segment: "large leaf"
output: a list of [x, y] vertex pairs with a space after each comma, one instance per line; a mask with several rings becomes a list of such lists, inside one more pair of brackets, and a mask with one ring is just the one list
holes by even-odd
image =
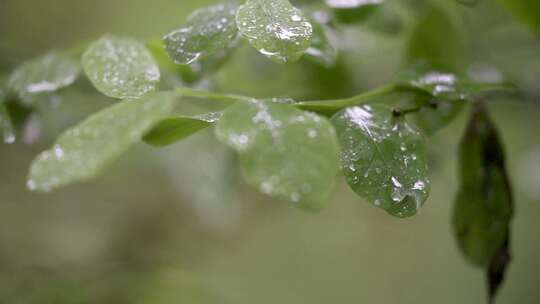
[[16, 93], [25, 104], [29, 105], [37, 101], [33, 97], [42, 93], [51, 93], [68, 86], [74, 83], [80, 74], [80, 66], [78, 62], [69, 56], [58, 53], [50, 53], [42, 57], [34, 59], [23, 64], [14, 70], [9, 79], [9, 88]]
[[144, 141], [151, 145], [159, 147], [169, 145], [179, 141], [188, 137], [199, 131], [200, 131], [210, 126], [220, 119], [221, 113], [210, 113], [205, 115], [193, 116], [179, 116], [166, 118], [161, 121], [144, 137]]
[[408, 217], [416, 214], [428, 197], [430, 186], [430, 182], [427, 176], [427, 166], [425, 142], [422, 135], [401, 117], [394, 117], [391, 109], [385, 106], [377, 105], [367, 105], [347, 108], [338, 113], [331, 119], [336, 129], [341, 146], [341, 155], [342, 169], [349, 185], [356, 193], [365, 198], [374, 205], [397, 217]]
[[97, 89], [102, 93], [110, 97], [122, 99], [133, 98], [138, 98], [150, 92], [155, 90], [160, 79], [160, 73], [158, 65], [145, 45], [134, 39], [114, 36], [105, 36], [92, 44], [84, 53], [82, 59], [83, 67], [88, 77]]
[[251, 45], [260, 52], [274, 61], [281, 63], [292, 62], [298, 60], [309, 47], [313, 29], [311, 24], [306, 18], [301, 10], [292, 6], [288, 0], [247, 0], [245, 4], [238, 9], [236, 20], [238, 26], [243, 36], [247, 38]]
[[460, 165], [461, 185], [454, 209], [453, 221], [456, 238], [461, 249], [467, 259], [476, 265], [484, 268], [488, 267], [508, 236], [508, 229], [512, 214], [512, 194], [508, 177], [506, 172], [504, 151], [496, 130], [484, 107], [476, 107], [460, 147]]
[[167, 52], [176, 64], [189, 64], [195, 61], [224, 51], [231, 47], [238, 33], [235, 18], [238, 6], [235, 4], [230, 3], [228, 4], [220, 4], [197, 10], [189, 16], [185, 25], [168, 33], [164, 38]]
[[462, 252], [467, 259], [475, 265], [485, 269], [488, 282], [490, 302], [492, 302], [497, 291], [504, 278], [505, 273], [510, 260], [510, 224], [513, 212], [513, 197], [510, 182], [505, 166], [505, 153], [497, 131], [486, 110], [482, 104], [477, 103], [460, 147], [460, 163], [461, 187], [456, 199], [453, 216], [453, 225], [455, 237]]
[[321, 208], [328, 199], [334, 187], [338, 165], [338, 146], [334, 130], [328, 120], [311, 113], [301, 111], [291, 105], [280, 103], [254, 101], [250, 102], [240, 102], [227, 109], [216, 126], [216, 134], [219, 140], [236, 150], [240, 155], [240, 159], [248, 182], [258, 188], [264, 193], [292, 202], [304, 208], [316, 210]]
[[166, 93], [152, 93], [139, 100], [128, 100], [94, 114], [80, 124], [68, 130], [60, 136], [52, 148], [43, 152], [33, 161], [30, 171], [28, 182], [28, 187], [32, 190], [46, 192], [76, 182], [88, 180], [96, 175], [104, 168], [127, 150], [134, 144], [140, 141], [143, 135], [147, 132], [172, 109], [175, 99], [174, 94]]
[[527, 25], [538, 34], [540, 34], [540, 1], [534, 0], [498, 0], [499, 3], [509, 10], [512, 14], [518, 18]]

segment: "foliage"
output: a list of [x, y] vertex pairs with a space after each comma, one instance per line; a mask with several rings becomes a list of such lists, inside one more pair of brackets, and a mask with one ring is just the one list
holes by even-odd
[[[217, 71], [244, 40], [262, 55], [279, 64], [298, 62], [304, 57], [326, 69], [338, 68], [341, 45], [336, 42], [339, 30], [349, 24], [372, 24], [376, 29], [387, 28], [387, 19], [370, 19], [382, 11], [382, 1], [328, 1], [298, 8], [286, 0], [248, 0], [241, 3], [224, 3], [196, 10], [184, 24], [164, 35], [162, 40], [152, 39], [145, 43], [132, 38], [107, 35], [77, 51], [53, 52], [19, 65], [0, 88], [0, 130], [6, 143], [14, 142], [17, 133], [14, 113], [9, 110], [14, 104], [35, 111], [42, 97], [70, 86], [80, 77], [81, 65], [87, 78], [100, 93], [122, 101], [93, 115], [83, 122], [62, 134], [52, 148], [40, 154], [32, 163], [28, 180], [29, 190], [45, 192], [95, 177], [110, 163], [140, 140], [157, 147], [171, 145], [206, 128], [215, 127], [215, 135], [223, 143], [237, 152], [247, 181], [263, 193], [310, 210], [321, 210], [333, 192], [339, 167], [349, 186], [359, 197], [397, 217], [404, 218], [416, 215], [428, 198], [430, 186], [427, 155], [428, 137], [447, 125], [469, 104], [474, 104], [472, 118], [461, 148], [461, 188], [456, 202], [453, 220], [457, 242], [467, 259], [487, 271], [491, 295], [495, 294], [508, 263], [512, 195], [504, 163], [502, 144], [484, 106], [478, 106], [479, 101], [502, 92], [515, 92], [514, 85], [502, 82], [474, 82], [463, 74], [463, 33], [453, 16], [445, 10], [445, 5], [411, 3], [418, 15], [408, 39], [403, 73], [390, 83], [352, 97], [317, 101], [296, 101], [290, 98], [259, 98], [205, 91], [194, 88], [197, 81]], [[501, 4], [534, 30], [539, 31], [540, 10], [534, 1], [510, 1], [500, 0]], [[222, 109], [199, 115], [185, 115], [180, 109], [184, 98], [201, 98], [226, 104]], [[478, 1], [458, 0], [473, 7]], [[389, 98], [394, 98], [395, 102], [384, 104]]]

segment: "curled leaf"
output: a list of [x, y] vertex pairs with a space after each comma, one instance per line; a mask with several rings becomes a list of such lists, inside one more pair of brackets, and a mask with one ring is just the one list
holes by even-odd
[[503, 279], [504, 274], [510, 260], [509, 255], [510, 222], [513, 214], [513, 200], [511, 187], [505, 166], [505, 159], [504, 150], [497, 131], [486, 110], [483, 105], [476, 105], [460, 147], [460, 165], [461, 185], [454, 208], [453, 219], [454, 233], [458, 244], [466, 259], [475, 265], [486, 270], [488, 281], [490, 299], [494, 296]]

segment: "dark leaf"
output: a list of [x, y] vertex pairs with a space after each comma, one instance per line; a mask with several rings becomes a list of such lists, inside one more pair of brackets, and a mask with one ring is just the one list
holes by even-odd
[[506, 272], [508, 266], [511, 261], [510, 244], [510, 239], [509, 232], [507, 232], [507, 238], [499, 250], [494, 258], [493, 258], [487, 271], [488, 295], [489, 299], [489, 303], [494, 303], [495, 297], [498, 289], [504, 280]]
[[461, 186], [454, 208], [453, 219], [453, 226], [456, 239], [459, 246], [466, 259], [475, 265], [485, 269], [488, 273], [490, 296], [494, 295], [502, 280], [504, 272], [509, 260], [508, 253], [509, 228], [513, 210], [513, 203], [512, 192], [505, 166], [505, 155], [498, 133], [485, 108], [482, 104], [476, 104], [460, 148]]
[[341, 158], [342, 170], [351, 189], [375, 206], [383, 209], [390, 214], [402, 218], [415, 215], [427, 199], [430, 189], [430, 182], [427, 176], [427, 167], [425, 139], [414, 127], [410, 125], [401, 117], [394, 117], [391, 108], [379, 105], [367, 105], [347, 108], [338, 113], [331, 119], [336, 130], [341, 146]]

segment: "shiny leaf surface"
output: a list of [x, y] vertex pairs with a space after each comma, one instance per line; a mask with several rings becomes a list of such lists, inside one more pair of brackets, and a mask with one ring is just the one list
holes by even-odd
[[189, 16], [185, 25], [170, 32], [164, 38], [167, 52], [176, 64], [189, 64], [206, 57], [223, 52], [231, 47], [238, 33], [235, 19], [238, 5], [229, 3], [216, 5], [197, 10]]
[[399, 217], [408, 217], [416, 214], [427, 199], [430, 188], [430, 182], [427, 176], [427, 169], [426, 150], [423, 136], [401, 117], [394, 117], [390, 108], [379, 105], [367, 105], [347, 108], [338, 113], [332, 118], [332, 122], [336, 129], [341, 147], [341, 160], [343, 172], [350, 187], [360, 196], [366, 199], [375, 206], [383, 209], [390, 214]]
[[299, 59], [309, 47], [313, 30], [311, 24], [304, 15], [302, 11], [292, 6], [288, 0], [247, 0], [244, 5], [240, 6], [236, 17], [236, 21], [242, 35], [247, 38], [250, 44], [261, 53], [276, 62], [281, 63], [293, 62]]

